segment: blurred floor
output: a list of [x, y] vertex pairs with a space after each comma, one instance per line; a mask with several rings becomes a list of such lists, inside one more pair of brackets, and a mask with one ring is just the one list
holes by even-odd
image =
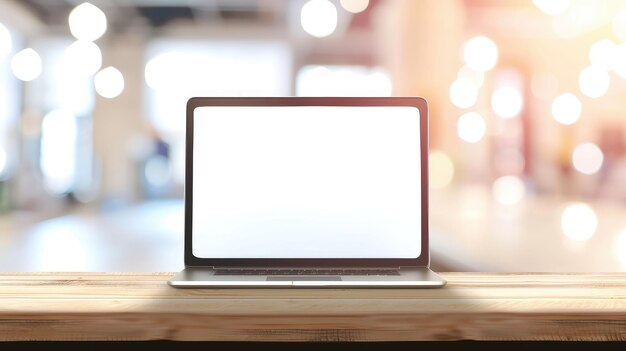
[[[161, 200], [141, 204], [106, 213], [89, 212], [72, 214], [47, 220], [33, 225], [9, 229], [5, 224], [0, 235], [2, 244], [0, 248], [0, 271], [175, 271], [183, 268], [183, 208], [181, 200]], [[3, 218], [2, 223], [8, 222], [7, 218]]]
[[[554, 198], [528, 198], [522, 203], [512, 206], [500, 205], [491, 200], [489, 192], [482, 188], [468, 188], [433, 192], [431, 198], [431, 247], [433, 268], [444, 271], [547, 272], [580, 272], [623, 271], [626, 267], [626, 242], [622, 231], [626, 226], [626, 208], [618, 204], [604, 203], [592, 204], [597, 216], [597, 230], [588, 240], [579, 241], [569, 237], [562, 232], [562, 213], [566, 200]], [[144, 203], [100, 214], [94, 210], [86, 210], [28, 225], [29, 217], [13, 215], [0, 218], [0, 271], [176, 271], [183, 268], [183, 205], [181, 200], [158, 200]]]
[[582, 203], [560, 197], [528, 197], [514, 205], [504, 205], [492, 200], [492, 193], [484, 187], [466, 187], [443, 191], [434, 191], [431, 195], [431, 248], [435, 261], [460, 271], [527, 272], [597, 272], [624, 271], [626, 267], [626, 208], [621, 203], [605, 201]]

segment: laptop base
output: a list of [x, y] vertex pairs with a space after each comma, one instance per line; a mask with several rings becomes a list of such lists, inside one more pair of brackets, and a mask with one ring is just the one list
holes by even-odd
[[301, 288], [431, 288], [438, 288], [444, 286], [446, 281], [427, 267], [404, 268], [399, 270], [400, 275], [339, 275], [335, 276], [323, 275], [318, 276], [296, 275], [292, 276], [286, 275], [215, 275], [215, 269], [208, 267], [187, 267], [168, 281], [168, 285], [179, 288]]

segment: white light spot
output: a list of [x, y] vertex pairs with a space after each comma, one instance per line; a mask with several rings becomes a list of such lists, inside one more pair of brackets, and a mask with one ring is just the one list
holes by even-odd
[[0, 179], [3, 179], [7, 169], [8, 160], [6, 151], [4, 147], [0, 146]]
[[617, 44], [610, 40], [606, 39], [597, 42], [592, 45], [590, 49], [589, 56], [590, 61], [592, 65], [603, 68], [604, 70], [608, 70], [612, 68], [614, 59], [616, 54]]
[[626, 79], [626, 42], [619, 44], [615, 50], [614, 58], [611, 62], [613, 63], [612, 68], [615, 72], [618, 75], [622, 78]]
[[449, 97], [452, 103], [456, 106], [460, 108], [468, 108], [474, 105], [476, 102], [478, 94], [478, 89], [476, 85], [470, 79], [466, 78], [462, 78], [453, 82], [450, 87], [449, 92]]
[[492, 187], [493, 195], [496, 201], [501, 204], [506, 205], [514, 205], [520, 203], [523, 199], [525, 195], [525, 186], [523, 181], [519, 177], [515, 176], [504, 176], [499, 178], [494, 182]]
[[597, 98], [603, 96], [608, 90], [610, 83], [610, 78], [606, 70], [598, 66], [592, 65], [582, 70], [579, 76], [579, 87], [581, 92], [585, 95], [592, 98]]
[[367, 8], [369, 4], [369, 0], [340, 0], [340, 3], [343, 8], [347, 11], [355, 14], [358, 13], [362, 12]]
[[300, 19], [302, 27], [304, 31], [314, 37], [321, 38], [331, 35], [335, 30], [337, 26], [337, 19], [338, 17], [337, 10], [334, 4], [327, 0], [310, 0], [302, 7]]
[[596, 145], [592, 143], [585, 143], [577, 146], [574, 150], [572, 156], [572, 163], [575, 169], [580, 172], [584, 174], [590, 175], [598, 172], [602, 166], [603, 160], [603, 154], [600, 148]]
[[511, 118], [517, 116], [521, 112], [523, 105], [523, 98], [521, 92], [517, 88], [510, 86], [505, 86], [495, 90], [492, 96], [491, 102], [492, 108], [495, 114], [503, 118]]
[[465, 78], [471, 80], [477, 88], [479, 88], [483, 85], [484, 81], [484, 72], [475, 70], [469, 67], [464, 65], [458, 70], [457, 75], [457, 79], [461, 79]]
[[613, 32], [616, 37], [623, 41], [626, 41], [626, 11], [621, 11], [623, 12], [620, 12], [613, 18], [612, 27]]
[[564, 13], [570, 6], [570, 0], [533, 0], [533, 4], [543, 12], [548, 15], [555, 16]]
[[561, 216], [561, 228], [564, 234], [571, 239], [578, 241], [585, 241], [591, 238], [594, 234], [596, 230], [598, 222], [597, 216], [593, 209], [588, 205], [584, 203], [570, 203], [564, 209]]
[[471, 68], [478, 71], [487, 71], [491, 69], [496, 65], [498, 58], [498, 49], [495, 43], [490, 39], [485, 36], [479, 36], [469, 39], [464, 46], [464, 60], [466, 65]]
[[579, 118], [581, 114], [582, 108], [581, 102], [574, 94], [570, 93], [565, 93], [558, 96], [553, 100], [552, 105], [552, 115], [555, 120], [560, 123], [566, 125], [570, 125], [576, 122]]
[[23, 81], [32, 81], [40, 75], [42, 71], [42, 63], [41, 59], [39, 55], [36, 51], [31, 48], [27, 48], [19, 52], [12, 58], [11, 62], [11, 66], [13, 74], [19, 79]]
[[192, 55], [187, 55], [182, 52], [167, 52], [158, 55], [149, 60], [146, 64], [145, 69], [145, 80], [147, 85], [151, 88], [160, 92], [166, 92], [171, 95], [180, 91], [178, 87], [182, 84], [191, 84], [191, 80], [194, 75], [194, 70], [202, 72], [196, 74], [201, 74], [206, 76], [206, 71], [201, 71], [203, 58]]
[[444, 152], [435, 150], [430, 152], [429, 159], [429, 184], [432, 189], [440, 189], [445, 187], [451, 183], [454, 175], [454, 166], [452, 161], [448, 155]]
[[6, 56], [11, 52], [12, 48], [12, 40], [11, 35], [8, 29], [1, 23], [0, 24], [0, 58], [2, 58]]
[[106, 98], [114, 98], [121, 94], [124, 88], [124, 78], [121, 72], [117, 69], [111, 66], [110, 66], [103, 69], [96, 74], [94, 78], [94, 83], [96, 91], [98, 94]]
[[54, 110], [44, 116], [41, 130], [40, 165], [44, 178], [44, 183], [47, 189], [54, 194], [63, 194], [70, 191], [75, 179], [76, 169], [75, 159], [77, 138], [77, 131], [76, 118], [71, 112], [64, 110]]
[[469, 112], [459, 117], [457, 125], [457, 132], [459, 137], [463, 140], [471, 143], [475, 143], [481, 140], [485, 134], [486, 130], [486, 125], [484, 120], [482, 116], [476, 112]]
[[64, 52], [61, 63], [64, 74], [80, 77], [87, 77], [93, 75], [100, 69], [102, 62], [102, 55], [100, 49], [95, 43], [88, 41], [78, 40], [67, 47]]
[[93, 41], [101, 37], [107, 31], [107, 22], [106, 15], [97, 7], [91, 3], [85, 2], [74, 8], [70, 13], [68, 21], [71, 33], [74, 37], [80, 40]]

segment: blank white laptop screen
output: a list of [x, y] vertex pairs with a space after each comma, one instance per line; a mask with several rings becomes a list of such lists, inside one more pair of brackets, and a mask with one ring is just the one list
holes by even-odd
[[193, 119], [193, 129], [192, 252], [198, 258], [417, 258], [421, 251], [421, 197], [419, 111], [416, 107], [282, 106], [258, 107], [220, 106], [195, 108]]

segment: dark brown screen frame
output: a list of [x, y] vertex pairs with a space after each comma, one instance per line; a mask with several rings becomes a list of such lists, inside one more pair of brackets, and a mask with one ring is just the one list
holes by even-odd
[[[270, 97], [242, 98], [238, 97], [195, 97], [188, 100], [186, 112], [186, 145], [185, 168], [185, 222], [184, 226], [185, 238], [184, 261], [186, 267], [200, 267], [204, 266], [219, 267], [372, 267], [394, 267], [413, 266], [428, 267], [430, 259], [429, 248], [429, 228], [428, 143], [428, 107], [425, 99], [417, 97]], [[422, 208], [421, 219], [421, 255], [414, 259], [380, 258], [339, 259], [331, 258], [310, 259], [294, 258], [269, 259], [233, 258], [200, 258], [193, 255], [192, 243], [193, 169], [193, 116], [195, 108], [207, 106], [406, 106], [418, 108], [420, 116], [420, 153], [421, 175], [421, 204]]]

